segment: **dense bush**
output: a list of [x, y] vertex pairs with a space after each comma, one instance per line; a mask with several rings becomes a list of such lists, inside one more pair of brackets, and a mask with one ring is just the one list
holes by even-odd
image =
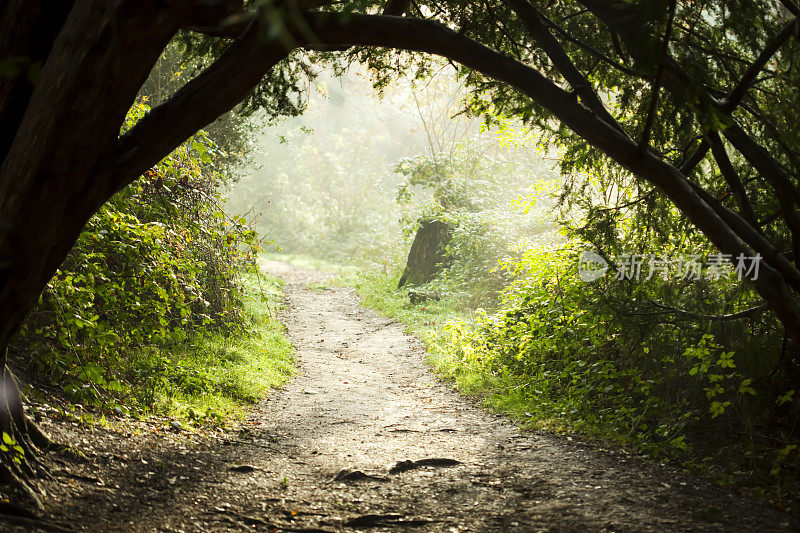
[[[775, 319], [762, 311], [722, 319], [718, 310], [750, 304], [751, 296], [734, 277], [688, 282], [657, 277], [637, 282], [615, 279], [613, 268], [607, 276], [588, 284], [578, 277], [579, 245], [575, 243], [558, 249], [542, 248], [528, 250], [521, 259], [504, 264], [515, 277], [504, 293], [502, 309], [493, 315], [479, 314], [474, 325], [457, 321], [450, 323], [438, 348], [447, 354], [446, 372], [476, 392], [490, 392], [494, 405], [513, 412], [538, 427], [577, 430], [631, 444], [653, 456], [674, 459], [714, 471], [722, 480], [779, 487], [783, 496], [790, 496], [797, 483], [798, 405], [792, 374], [781, 358], [780, 338], [774, 338]], [[668, 295], [671, 305], [686, 305], [687, 311], [661, 304]]]
[[[133, 184], [121, 191], [90, 220], [65, 262], [50, 281], [16, 341], [15, 350], [30, 352], [28, 374], [43, 382], [59, 385], [70, 400], [83, 403], [115, 402], [144, 407], [154, 404], [156, 391], [165, 379], [180, 382], [184, 389], [207, 386], [198, 369], [175, 360], [169, 350], [186, 344], [189, 340], [237, 331], [244, 322], [241, 276], [254, 268], [259, 245], [256, 235], [241, 218], [228, 218], [220, 204], [222, 199], [216, 188], [229, 177], [216, 169], [215, 162], [224, 155], [201, 131]], [[142, 102], [130, 111], [128, 127], [148, 110]]]

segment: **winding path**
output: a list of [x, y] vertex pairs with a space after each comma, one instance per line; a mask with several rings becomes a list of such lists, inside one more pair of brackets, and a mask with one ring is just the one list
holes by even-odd
[[[352, 288], [317, 289], [327, 275], [271, 261], [264, 268], [286, 280], [287, 307], [283, 316], [299, 360], [299, 372], [288, 384], [254, 409], [239, 431], [214, 445], [191, 447], [181, 445], [149, 452], [134, 439], [124, 443], [132, 450], [124, 456], [149, 480], [141, 489], [122, 489], [113, 504], [88, 493], [76, 509], [52, 513], [57, 520], [80, 508], [91, 516], [80, 524], [91, 530], [184, 531], [256, 530], [271, 531], [392, 531], [481, 532], [586, 531], [776, 531], [792, 529], [787, 516], [667, 467], [637, 459], [623, 452], [541, 432], [522, 433], [502, 417], [486, 412], [438, 381], [424, 362], [424, 350], [417, 340], [403, 333], [403, 326], [362, 308]], [[108, 472], [105, 484], [113, 487], [113, 474]], [[153, 460], [165, 466], [154, 474]]]

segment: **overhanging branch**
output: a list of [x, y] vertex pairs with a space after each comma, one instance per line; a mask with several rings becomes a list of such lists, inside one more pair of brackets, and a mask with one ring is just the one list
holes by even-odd
[[738, 174], [731, 163], [724, 145], [717, 132], [711, 132], [709, 135], [712, 145], [712, 149], [713, 155], [722, 174], [731, 189], [734, 198], [744, 219], [750, 223], [754, 228], [758, 228], [758, 223], [757, 218], [748, 197], [744, 186]]
[[128, 132], [119, 139], [113, 160], [108, 163], [109, 173], [118, 188], [123, 187], [166, 156], [188, 138], [239, 103], [270, 69], [287, 57], [290, 51], [282, 44], [278, 36], [265, 38], [263, 30], [264, 20], [254, 20], [240, 38], [225, 51], [222, 56], [195, 78], [190, 81], [165, 102], [153, 109]]
[[243, 0], [196, 0], [195, 4], [189, 13], [188, 17], [184, 22], [183, 27], [191, 31], [217, 37], [223, 37], [236, 38], [245, 30], [247, 22], [252, 18], [252, 12], [245, 11]]
[[676, 6], [676, 0], [672, 0], [670, 3], [668, 18], [655, 77], [651, 91], [649, 107], [642, 135], [639, 144], [639, 149], [644, 152], [649, 148], [651, 131], [656, 113], [664, 68], [664, 63], [669, 51], [669, 43], [671, 38]]
[[[241, 36], [251, 22], [260, 15], [257, 9], [245, 9], [242, 0], [196, 0], [196, 4], [190, 16], [184, 21], [183, 29], [213, 37], [228, 39], [236, 39]], [[278, 0], [261, 8], [265, 11], [271, 11], [275, 13], [285, 9], [290, 9], [296, 12], [316, 9], [341, 3], [342, 0]]]
[[[724, 103], [694, 82], [692, 78], [670, 55], [664, 59], [664, 86], [679, 98], [692, 102], [696, 112], [702, 116], [708, 112], [706, 104], [712, 108], [726, 124], [724, 135], [740, 153], [757, 171], [764, 179], [774, 187], [780, 196], [784, 196], [796, 205], [800, 205], [800, 188], [796, 187], [778, 161], [750, 137], [724, 108]], [[641, 33], [642, 16], [635, 4], [608, 2], [604, 0], [578, 0], [610, 27], [617, 29], [623, 37], [629, 39], [644, 38]], [[630, 42], [631, 48], [636, 51], [635, 42]], [[699, 92], [694, 97], [690, 96], [693, 90]]]
[[790, 36], [794, 34], [798, 27], [798, 19], [794, 18], [788, 23], [784, 27], [780, 33], [771, 39], [767, 45], [754, 62], [749, 67], [722, 105], [723, 109], [729, 114], [736, 108], [748, 89], [754, 82], [767, 63]]
[[536, 7], [526, 0], [504, 0], [518, 16], [528, 32], [547, 55], [558, 70], [564, 77], [585, 105], [597, 114], [600, 118], [619, 131], [627, 136], [623, 128], [618, 122], [608, 111], [588, 80], [575, 65], [561, 45], [545, 26], [542, 15]]
[[647, 300], [656, 307], [662, 309], [667, 312], [693, 319], [712, 321], [726, 321], [735, 320], [752, 317], [761, 313], [767, 310], [769, 306], [763, 305], [756, 306], [740, 311], [727, 314], [718, 314], [714, 315], [700, 314], [688, 311], [674, 307], [661, 304], [651, 299]]
[[[628, 170], [657, 187], [724, 253], [751, 257], [755, 254], [748, 243], [758, 243], [757, 249], [772, 246], [745, 221], [735, 213], [715, 209], [711, 205], [714, 199], [701, 198], [702, 190], [697, 191], [679, 170], [652, 152], [641, 153], [636, 143], [599, 117], [538, 71], [435, 22], [408, 17], [311, 12], [306, 14], [308, 27], [314, 31], [314, 39], [305, 41], [292, 34], [298, 46], [375, 46], [440, 55], [506, 84], [531, 98], [582, 138]], [[226, 52], [220, 59], [161, 106], [157, 108], [120, 140], [114, 169], [120, 176], [121, 186], [154, 164], [201, 127], [236, 104], [266, 71], [290, 52], [273, 40], [264, 39], [257, 20]], [[800, 324], [800, 309], [787, 283], [800, 292], [800, 271], [778, 255], [765, 256], [758, 280], [752, 280], [758, 291], [785, 324]], [[800, 330], [791, 334], [800, 344]]]

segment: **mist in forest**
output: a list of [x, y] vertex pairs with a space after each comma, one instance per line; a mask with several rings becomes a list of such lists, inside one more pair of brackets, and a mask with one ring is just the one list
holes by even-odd
[[439, 218], [475, 233], [507, 251], [552, 230], [549, 194], [541, 184], [555, 180], [554, 160], [544, 159], [526, 135], [510, 127], [502, 132], [484, 127], [482, 118], [469, 116], [463, 112], [465, 92], [450, 68], [444, 68], [433, 78], [415, 83], [401, 80], [378, 95], [367, 73], [355, 68], [340, 78], [324, 72], [311, 83], [305, 114], [265, 127], [258, 138], [254, 163], [227, 193], [229, 211], [244, 215], [267, 241], [275, 241], [271, 248], [340, 263], [381, 263], [401, 261], [422, 218]]

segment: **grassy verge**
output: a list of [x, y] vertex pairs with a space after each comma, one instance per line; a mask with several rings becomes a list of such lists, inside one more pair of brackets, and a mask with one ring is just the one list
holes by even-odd
[[[264, 398], [270, 390], [282, 384], [294, 373], [295, 363], [292, 348], [276, 315], [282, 301], [281, 281], [275, 278], [253, 276], [245, 279], [244, 302], [244, 323], [229, 334], [208, 334], [191, 336], [184, 342], [171, 346], [129, 350], [112, 361], [106, 361], [105, 371], [114, 372], [119, 386], [114, 392], [94, 389], [95, 395], [89, 396], [91, 385], [80, 387], [86, 390], [86, 400], [65, 394], [44, 394], [35, 386], [28, 386], [25, 391], [29, 398], [44, 403], [52, 401], [61, 404], [66, 400], [64, 413], [88, 409], [79, 419], [92, 423], [97, 421], [96, 414], [112, 411], [127, 413], [137, 418], [152, 415], [164, 416], [192, 426], [219, 426], [241, 418], [248, 406]], [[66, 384], [85, 377], [85, 369], [76, 366], [61, 374], [61, 382]]]
[[228, 336], [219, 335], [198, 339], [184, 350], [172, 354], [171, 359], [174, 364], [165, 374], [165, 379], [155, 391], [154, 410], [185, 421], [201, 423], [212, 422], [223, 423], [227, 420], [241, 418], [247, 406], [260, 400], [272, 389], [283, 384], [294, 373], [294, 359], [291, 345], [285, 336], [283, 326], [275, 317], [282, 297], [279, 279], [267, 277], [263, 279], [248, 279], [245, 294], [246, 324], [240, 333]]
[[492, 373], [481, 360], [463, 356], [459, 351], [457, 337], [464, 328], [474, 324], [476, 315], [483, 310], [473, 311], [456, 297], [444, 295], [441, 300], [414, 305], [409, 300], [406, 290], [396, 288], [403, 269], [399, 268], [389, 273], [362, 273], [354, 284], [364, 304], [388, 317], [397, 319], [406, 325], [406, 331], [417, 336], [425, 343], [427, 350], [427, 361], [441, 377], [452, 382], [461, 393], [482, 399], [484, 406], [496, 412], [501, 412], [529, 427], [544, 427], [555, 430], [563, 430], [566, 426], [549, 421], [535, 420], [531, 417], [531, 397], [523, 393], [519, 382], [509, 375]]
[[491, 404], [492, 392], [498, 391], [498, 384], [479, 369], [470, 366], [459, 360], [451, 349], [448, 342], [452, 333], [447, 327], [449, 323], [458, 322], [473, 323], [474, 313], [458, 298], [445, 295], [438, 301], [430, 301], [415, 305], [410, 302], [406, 291], [396, 288], [403, 269], [399, 268], [389, 273], [365, 273], [359, 276], [354, 284], [359, 295], [366, 306], [376, 310], [385, 316], [396, 319], [406, 324], [408, 332], [417, 336], [426, 344], [428, 362], [444, 377], [453, 381], [460, 391], [467, 394], [482, 396]]

